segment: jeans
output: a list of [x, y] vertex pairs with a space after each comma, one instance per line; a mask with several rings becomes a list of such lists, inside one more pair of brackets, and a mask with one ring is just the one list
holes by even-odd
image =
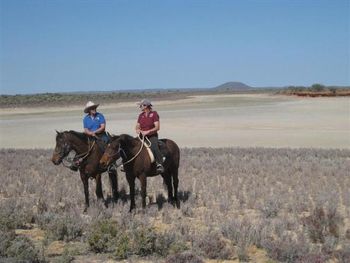
[[150, 136], [147, 136], [151, 143], [151, 147], [150, 147], [152, 151], [155, 156], [156, 162], [159, 164], [163, 164], [163, 157], [161, 152], [160, 151], [158, 144], [158, 136], [154, 135]]
[[108, 144], [109, 142], [109, 137], [106, 132], [102, 132], [104, 133], [97, 134], [97, 137], [101, 139], [105, 144]]

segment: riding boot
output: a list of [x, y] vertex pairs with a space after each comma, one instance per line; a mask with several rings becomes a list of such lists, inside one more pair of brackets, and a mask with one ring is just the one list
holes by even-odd
[[154, 153], [156, 161], [156, 168], [157, 174], [160, 174], [164, 172], [163, 161], [163, 157], [161, 152], [160, 151], [158, 144], [158, 137], [156, 136], [151, 136], [147, 138], [150, 140], [151, 144], [151, 148], [153, 153]]
[[80, 164], [80, 160], [79, 159], [77, 160], [73, 160], [73, 161], [70, 167], [69, 168], [73, 171], [78, 171]]

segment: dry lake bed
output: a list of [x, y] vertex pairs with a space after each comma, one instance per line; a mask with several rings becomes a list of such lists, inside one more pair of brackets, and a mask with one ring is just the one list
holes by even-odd
[[[231, 95], [212, 95], [194, 96], [183, 100], [163, 101], [153, 101], [154, 109], [159, 112], [161, 120], [161, 126], [160, 137], [172, 138], [182, 147], [286, 147], [297, 148], [301, 147], [324, 148], [350, 148], [350, 101], [349, 97], [317, 98], [305, 98], [264, 94], [233, 94]], [[73, 130], [82, 131], [83, 105], [72, 105], [71, 107], [39, 108], [22, 108], [0, 109], [0, 148], [53, 148], [55, 143], [55, 130]], [[134, 127], [139, 111], [135, 103], [125, 102], [113, 104], [102, 105], [97, 109], [104, 114], [107, 120], [107, 130], [113, 134], [134, 134]]]

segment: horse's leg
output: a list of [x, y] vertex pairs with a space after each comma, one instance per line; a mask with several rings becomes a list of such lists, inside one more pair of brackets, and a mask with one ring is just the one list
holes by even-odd
[[171, 180], [172, 182], [171, 174], [169, 172], [165, 172], [167, 173], [164, 173], [164, 177], [163, 178], [165, 183], [167, 187], [168, 193], [168, 202], [173, 204], [173, 193], [172, 184]]
[[135, 177], [132, 176], [127, 174], [126, 176], [127, 178], [128, 184], [129, 182], [130, 194], [130, 199], [131, 203], [130, 208], [130, 212], [134, 209], [136, 205], [135, 204]]
[[96, 174], [96, 179], [95, 177], [96, 183], [96, 195], [98, 200], [100, 201], [104, 201], [103, 193], [102, 189], [102, 185], [101, 174]]
[[180, 203], [178, 199], [178, 186], [179, 182], [178, 175], [178, 169], [174, 169], [173, 173], [172, 171], [172, 176], [174, 192], [174, 200], [177, 208], [180, 208]]
[[112, 190], [112, 195], [114, 203], [115, 202], [117, 202], [119, 196], [118, 195], [118, 176], [117, 171], [110, 171], [109, 174], [109, 179]]
[[147, 178], [145, 174], [141, 174], [139, 178], [141, 183], [141, 188], [142, 204], [142, 208], [145, 208], [146, 206], [146, 199], [147, 191], [146, 193], [147, 183]]
[[85, 174], [80, 171], [80, 176], [83, 183], [84, 188], [85, 202], [84, 212], [86, 212], [88, 207], [89, 207], [89, 189], [88, 178]]

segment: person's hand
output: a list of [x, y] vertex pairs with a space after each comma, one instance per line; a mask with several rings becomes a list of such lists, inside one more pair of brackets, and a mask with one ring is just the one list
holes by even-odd
[[149, 129], [148, 131], [141, 131], [141, 133], [145, 136], [149, 134], [150, 133]]
[[139, 134], [141, 133], [141, 130], [140, 129], [136, 129], [136, 133]]
[[91, 136], [96, 137], [97, 137], [95, 132], [93, 132], [92, 131]]

